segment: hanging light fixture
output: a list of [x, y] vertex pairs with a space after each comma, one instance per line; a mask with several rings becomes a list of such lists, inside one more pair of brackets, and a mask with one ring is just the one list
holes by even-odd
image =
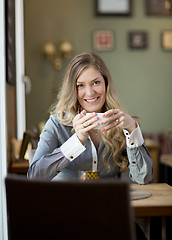
[[51, 61], [53, 65], [56, 70], [60, 70], [61, 69], [63, 60], [66, 59], [70, 58], [73, 51], [73, 47], [71, 43], [70, 43], [68, 39], [63, 39], [58, 45], [58, 46], [52, 41], [46, 41], [43, 47], [43, 54], [46, 56], [47, 60]]

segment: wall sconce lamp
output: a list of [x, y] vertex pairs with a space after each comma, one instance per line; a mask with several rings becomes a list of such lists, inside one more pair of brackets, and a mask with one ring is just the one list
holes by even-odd
[[43, 54], [46, 56], [47, 60], [51, 61], [53, 65], [56, 70], [60, 70], [62, 66], [63, 59], [67, 59], [70, 58], [73, 50], [73, 46], [72, 45], [67, 39], [63, 39], [59, 44], [58, 46], [52, 41], [46, 41], [43, 47]]

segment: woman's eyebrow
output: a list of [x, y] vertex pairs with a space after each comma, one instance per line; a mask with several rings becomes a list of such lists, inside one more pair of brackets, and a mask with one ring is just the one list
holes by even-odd
[[85, 83], [81, 81], [80, 81], [75, 82], [78, 83]]
[[[98, 77], [97, 77], [94, 79], [90, 81], [93, 82], [98, 79], [100, 78]], [[81, 81], [77, 81], [77, 83], [86, 83], [82, 81]]]

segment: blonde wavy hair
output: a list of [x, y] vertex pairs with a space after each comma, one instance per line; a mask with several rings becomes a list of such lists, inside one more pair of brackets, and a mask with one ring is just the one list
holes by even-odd
[[[112, 78], [108, 69], [101, 57], [94, 53], [89, 52], [87, 53], [83, 53], [76, 56], [70, 63], [67, 69], [61, 89], [57, 97], [57, 103], [51, 108], [57, 115], [60, 122], [65, 125], [71, 125], [73, 119], [82, 109], [78, 101], [77, 96], [77, 88], [76, 84], [77, 80], [81, 74], [86, 68], [93, 67], [100, 72], [103, 77], [105, 81], [106, 91], [106, 99], [103, 108], [103, 112], [112, 109], [119, 109], [126, 113], [126, 111], [119, 101], [116, 93], [114, 88], [114, 84]], [[101, 137], [105, 145], [105, 148], [103, 160], [106, 166], [110, 169], [109, 161], [111, 156], [113, 157], [113, 161], [121, 168], [125, 168], [128, 164], [128, 159], [123, 154], [126, 149], [126, 142], [125, 137], [121, 128], [114, 128], [106, 132], [101, 132]], [[109, 157], [109, 152], [112, 154]]]

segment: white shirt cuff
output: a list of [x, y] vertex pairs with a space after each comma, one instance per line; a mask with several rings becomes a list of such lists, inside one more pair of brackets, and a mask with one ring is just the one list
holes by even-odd
[[62, 144], [60, 148], [65, 157], [70, 161], [72, 161], [77, 157], [84, 151], [87, 149], [83, 146], [83, 145], [79, 140], [76, 134], [76, 133], [72, 135], [66, 142]]
[[132, 131], [132, 133], [130, 133], [125, 129], [123, 129], [124, 134], [126, 137], [126, 143], [129, 148], [133, 148], [141, 146], [144, 142], [144, 141], [141, 130], [138, 124], [137, 128]]

